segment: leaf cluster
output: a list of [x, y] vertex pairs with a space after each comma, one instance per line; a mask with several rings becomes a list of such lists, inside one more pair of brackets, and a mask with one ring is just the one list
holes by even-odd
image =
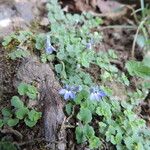
[[[75, 132], [76, 136], [77, 143], [83, 143], [88, 142], [89, 144], [89, 148], [91, 149], [100, 148], [104, 148], [105, 142], [110, 143], [116, 147], [116, 149], [120, 150], [129, 149], [127, 150], [138, 149], [147, 150], [149, 147], [150, 131], [146, 126], [146, 122], [142, 119], [138, 117], [134, 111], [134, 107], [128, 103], [124, 101], [124, 102], [119, 101], [110, 97], [105, 98], [100, 101], [92, 101], [88, 98], [90, 94], [86, 91], [81, 91], [73, 102], [69, 101], [66, 106], [66, 111], [69, 116], [72, 112], [73, 107], [77, 107], [79, 111], [74, 113], [74, 115], [77, 120], [76, 124], [77, 124]], [[146, 130], [148, 134], [145, 134], [145, 130]]]
[[[15, 126], [20, 123], [20, 121], [24, 122], [28, 127], [32, 127], [36, 125], [37, 121], [41, 118], [41, 112], [39, 112], [32, 108], [32, 109], [27, 107], [21, 99], [17, 96], [13, 96], [11, 100], [11, 107], [4, 107], [1, 111], [3, 117], [4, 118], [0, 119], [0, 127], [3, 127], [5, 125], [11, 126], [11, 127]], [[36, 98], [37, 90], [35, 87], [29, 84], [23, 83], [21, 83], [18, 87], [18, 93], [22, 96], [29, 96], [27, 97], [34, 100]]]

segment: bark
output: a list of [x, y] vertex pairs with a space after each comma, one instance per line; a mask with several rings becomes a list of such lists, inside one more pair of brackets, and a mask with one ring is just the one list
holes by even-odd
[[58, 149], [64, 150], [65, 148], [65, 142], [66, 136], [65, 131], [59, 131], [65, 116], [63, 112], [63, 105], [64, 105], [60, 96], [58, 92], [61, 88], [57, 80], [55, 79], [54, 74], [50, 66], [51, 65], [40, 63], [36, 57], [31, 57], [24, 60], [23, 61], [19, 68], [13, 83], [16, 88], [20, 82], [31, 83], [35, 82], [38, 87], [39, 91], [39, 93], [38, 100], [36, 105], [41, 107], [42, 105], [43, 111], [43, 128], [40, 129], [44, 129], [44, 133], [46, 141], [49, 142], [49, 147], [54, 150], [60, 150]]

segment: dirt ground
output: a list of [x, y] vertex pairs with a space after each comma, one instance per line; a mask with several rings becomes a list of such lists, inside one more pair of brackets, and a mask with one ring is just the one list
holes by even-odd
[[[87, 3], [83, 0], [83, 1], [78, 0], [75, 2], [66, 0], [62, 0], [60, 3], [65, 12], [75, 12], [79, 13], [83, 11], [92, 11], [93, 15], [103, 17], [104, 21], [103, 25], [97, 30], [102, 31], [104, 35], [102, 45], [100, 45], [102, 50], [106, 51], [109, 49], [115, 49], [119, 57], [119, 61], [111, 63], [115, 64], [121, 71], [124, 71], [124, 66], [125, 62], [131, 57], [131, 53], [133, 38], [135, 34], [137, 29], [136, 24], [132, 19], [130, 13], [132, 12], [130, 8], [126, 8], [121, 12], [117, 14], [110, 15], [108, 11], [109, 8], [106, 5], [106, 8], [102, 8], [100, 3], [97, 3], [93, 0]], [[0, 42], [2, 42], [2, 38], [16, 30], [31, 28], [33, 24], [38, 23], [36, 30], [39, 31], [43, 31], [48, 23], [45, 6], [47, 0], [0, 0]], [[16, 142], [23, 150], [42, 150], [46, 149], [46, 142], [42, 139], [44, 138], [43, 133], [42, 127], [43, 129], [42, 119], [38, 125], [31, 129], [26, 129], [25, 126], [20, 126], [12, 131], [11, 129], [7, 128], [7, 132], [3, 134], [0, 129], [0, 138], [4, 136], [8, 136], [11, 140]], [[6, 54], [0, 43], [0, 108], [1, 108], [7, 105], [7, 102], [10, 97], [16, 93], [16, 91], [13, 86], [12, 81], [16, 74], [20, 62], [16, 62], [10, 63], [10, 61], [4, 58]], [[135, 57], [139, 60], [141, 60], [143, 56], [141, 47], [136, 47]], [[149, 117], [150, 113], [146, 111], [149, 110], [148, 105], [143, 105], [141, 114]], [[116, 91], [116, 95], [121, 96], [125, 96], [120, 94], [125, 89], [121, 89], [121, 87], [115, 87], [121, 90]], [[126, 25], [132, 26], [132, 28], [127, 28], [123, 26]], [[124, 4], [122, 3], [115, 3], [115, 6]], [[133, 79], [133, 89], [136, 84]], [[119, 29], [116, 25], [120, 25]], [[119, 84], [115, 86], [120, 86]], [[19, 131], [19, 136], [17, 135]], [[110, 26], [114, 26], [113, 28]]]

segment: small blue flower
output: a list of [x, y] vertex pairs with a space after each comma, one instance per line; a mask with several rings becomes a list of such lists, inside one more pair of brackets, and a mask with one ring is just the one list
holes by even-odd
[[80, 86], [72, 86], [72, 90], [76, 93], [82, 90], [82, 87]]
[[64, 88], [59, 91], [60, 96], [61, 95], [64, 95], [64, 99], [66, 100], [71, 99], [75, 99], [75, 94], [81, 90], [81, 87], [79, 86], [70, 86], [66, 85]]
[[90, 100], [94, 100], [98, 101], [102, 99], [102, 98], [106, 96], [105, 92], [103, 91], [97, 86], [98, 87], [92, 87], [90, 90]]
[[92, 49], [93, 43], [94, 45], [94, 40], [92, 38], [86, 45], [87, 50], [88, 49]]
[[48, 35], [47, 34], [46, 41], [45, 50], [47, 54], [49, 54], [54, 53], [52, 52], [57, 50], [51, 45], [50, 39], [50, 36]]

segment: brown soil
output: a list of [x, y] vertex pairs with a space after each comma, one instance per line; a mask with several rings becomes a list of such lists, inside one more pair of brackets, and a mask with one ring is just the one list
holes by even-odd
[[[61, 134], [59, 138], [54, 135], [52, 129], [57, 130], [54, 129], [56, 125], [60, 127], [63, 118], [64, 118], [62, 109], [63, 105], [60, 98], [57, 93], [60, 86], [56, 80], [50, 66], [44, 66], [37, 61], [37, 60], [33, 62], [29, 59], [22, 62], [19, 61], [15, 62], [10, 61], [6, 56], [6, 52], [0, 46], [0, 110], [5, 106], [9, 105], [10, 99], [16, 93], [16, 85], [18, 85], [18, 82], [23, 81], [30, 83], [34, 80], [40, 79], [39, 88], [41, 94], [37, 105], [40, 111], [45, 107], [44, 116], [46, 121], [43, 125], [43, 120], [40, 121], [37, 126], [31, 129], [26, 127], [24, 124], [21, 124], [15, 128], [22, 136], [22, 138], [14, 131], [10, 131], [10, 128], [5, 128], [9, 133], [4, 133], [2, 137], [7, 136], [11, 137], [13, 141], [23, 149], [26, 150], [40, 150], [51, 149], [47, 145], [44, 135], [44, 131], [47, 131], [46, 137], [47, 141], [58, 139], [61, 137], [65, 138], [65, 132], [62, 131], [62, 136]], [[101, 47], [101, 51], [106, 51], [110, 49], [115, 49], [119, 57], [118, 62], [112, 62], [118, 67], [120, 71], [127, 72], [124, 68], [125, 63], [131, 56], [131, 52], [133, 40], [137, 28], [132, 29], [121, 27], [121, 25], [133, 25], [135, 28], [135, 24], [126, 13], [124, 16], [117, 20], [110, 19], [105, 16], [105, 21], [103, 25], [97, 30], [103, 32], [103, 39]], [[8, 25], [4, 27], [0, 27], [0, 39], [6, 35], [10, 34], [12, 32], [21, 28], [24, 29], [28, 28], [33, 19], [42, 20], [41, 15], [45, 17], [45, 4], [45, 0], [23, 0], [16, 4], [15, 1], [6, 0], [0, 3], [0, 20], [8, 20]], [[75, 6], [79, 6], [72, 1], [62, 0], [61, 3], [65, 11], [76, 12], [81, 13], [81, 8]], [[150, 99], [148, 95], [146, 103], [141, 106], [141, 115], [145, 117], [148, 125], [150, 124], [149, 116], [150, 118], [149, 105], [148, 100]], [[143, 55], [141, 50], [137, 45], [135, 56], [138, 60], [142, 60]], [[87, 71], [95, 77], [101, 71], [96, 67], [92, 67], [93, 69]], [[33, 67], [30, 71], [28, 70], [27, 74], [23, 74], [24, 66], [28, 64], [30, 61], [32, 66]], [[85, 6], [87, 7], [82, 10], [95, 11], [97, 14], [99, 10], [95, 9], [91, 4]], [[124, 89], [121, 89], [119, 85], [114, 84], [116, 89], [120, 89], [118, 93], [123, 93]], [[74, 139], [73, 135], [71, 130], [67, 130], [70, 139]], [[73, 143], [69, 143], [70, 148], [75, 149]], [[58, 122], [55, 122], [57, 117], [61, 116]], [[45, 68], [41, 75], [40, 71], [41, 71], [41, 68]], [[46, 21], [45, 21], [42, 26], [46, 27]], [[40, 67], [35, 71], [33, 68], [36, 67]], [[65, 145], [63, 142], [64, 145], [59, 145], [60, 149]], [[49, 100], [50, 98], [52, 101], [49, 105]], [[137, 80], [132, 84], [136, 85]], [[51, 148], [55, 145], [49, 145]], [[47, 70], [49, 70], [49, 74], [47, 74]], [[44, 80], [44, 84], [40, 81]], [[48, 85], [55, 85], [52, 87]], [[46, 84], [47, 81], [50, 84]], [[0, 133], [4, 132], [0, 130]], [[81, 147], [77, 148], [81, 150]], [[119, 25], [120, 27], [115, 26]], [[50, 124], [50, 122], [54, 122]], [[52, 84], [50, 83], [55, 82]], [[124, 97], [124, 95], [121, 96]]]

